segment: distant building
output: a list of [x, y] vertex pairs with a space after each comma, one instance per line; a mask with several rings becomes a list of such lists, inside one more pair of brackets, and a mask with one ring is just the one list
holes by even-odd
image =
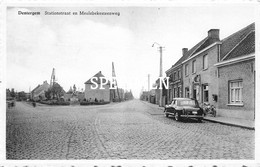
[[124, 99], [127, 100], [132, 100], [134, 98], [131, 90], [130, 91], [126, 90], [124, 94]]
[[156, 104], [156, 94], [155, 89], [151, 89], [150, 92], [149, 102], [155, 104]]
[[[98, 86], [97, 89], [92, 89], [91, 86], [94, 87], [95, 87], [95, 84], [91, 82], [91, 78], [87, 81], [85, 83], [85, 99], [88, 101], [94, 101], [95, 99], [99, 101], [111, 102], [110, 101], [110, 82], [108, 81], [109, 82], [105, 85], [103, 85], [103, 88], [105, 89], [100, 89], [101, 84], [101, 77], [106, 77], [100, 71], [92, 77], [97, 77], [97, 80], [93, 79], [93, 81], [97, 83]], [[105, 82], [104, 79], [102, 82]]]
[[39, 85], [31, 91], [31, 98], [34, 100], [42, 100], [46, 99], [45, 95], [45, 91], [46, 91], [48, 90], [50, 86], [47, 82], [48, 81], [44, 81], [43, 84]]
[[148, 101], [149, 99], [149, 92], [147, 91], [143, 91], [141, 95], [140, 99], [144, 101]]
[[219, 95], [218, 102], [218, 115], [228, 117], [242, 118], [250, 120], [255, 120], [255, 113], [254, 109], [255, 103], [255, 24], [252, 24], [237, 32], [222, 40], [220, 59], [221, 61], [215, 65], [218, 69], [218, 82], [219, 87], [218, 91]]

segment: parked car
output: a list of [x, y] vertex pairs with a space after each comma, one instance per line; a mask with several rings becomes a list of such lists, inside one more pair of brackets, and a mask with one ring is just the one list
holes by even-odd
[[203, 118], [203, 109], [199, 107], [197, 100], [188, 98], [174, 98], [171, 103], [171, 104], [165, 106], [165, 108], [164, 113], [167, 118], [170, 115], [174, 116], [175, 120], [178, 121], [182, 120], [184, 117], [185, 119], [192, 118], [196, 118], [200, 123]]

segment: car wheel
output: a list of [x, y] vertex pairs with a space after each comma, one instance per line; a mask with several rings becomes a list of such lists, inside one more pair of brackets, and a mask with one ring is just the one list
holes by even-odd
[[166, 113], [165, 112], [165, 117], [169, 117], [170, 116]]
[[166, 118], [167, 116], [168, 118], [169, 114], [168, 115], [166, 111], [167, 111], [165, 108], [164, 113]]
[[202, 122], [202, 118], [198, 118], [198, 122], [202, 123], [200, 122]]
[[178, 112], [175, 112], [175, 116], [174, 116], [176, 121], [180, 121], [180, 116]]

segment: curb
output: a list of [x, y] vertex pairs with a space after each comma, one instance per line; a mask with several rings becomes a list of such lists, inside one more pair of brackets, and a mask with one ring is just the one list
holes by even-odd
[[245, 128], [251, 130], [256, 130], [254, 129], [256, 128], [242, 125], [239, 125], [232, 123], [223, 122], [215, 120], [209, 119], [208, 119], [204, 117], [203, 120], [210, 121], [210, 122], [219, 123], [225, 125], [233, 126], [236, 127]]

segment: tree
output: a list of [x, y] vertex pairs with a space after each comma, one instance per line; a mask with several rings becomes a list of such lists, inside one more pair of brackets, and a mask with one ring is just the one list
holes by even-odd
[[12, 88], [10, 93], [11, 97], [15, 98], [16, 96], [14, 89], [15, 88]]
[[23, 91], [19, 92], [18, 93], [18, 99], [21, 100], [26, 100], [26, 93]]
[[48, 99], [58, 99], [58, 101], [61, 97], [62, 96], [64, 95], [64, 91], [62, 87], [57, 83], [54, 83], [53, 86], [48, 89], [45, 93], [45, 97]]
[[72, 88], [71, 86], [68, 92], [66, 93], [71, 94], [73, 93], [73, 92]]
[[11, 93], [10, 89], [6, 89], [6, 98], [10, 98], [11, 97]]
[[45, 96], [49, 101], [51, 98], [51, 89], [50, 88], [46, 91], [45, 92]]

